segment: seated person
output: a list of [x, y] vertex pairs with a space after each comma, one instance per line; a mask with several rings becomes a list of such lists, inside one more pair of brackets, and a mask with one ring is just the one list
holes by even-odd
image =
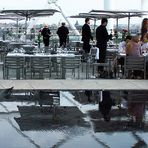
[[[148, 33], [146, 33], [143, 38], [143, 42], [141, 48], [141, 52], [144, 53], [148, 53]], [[148, 60], [146, 63], [146, 79], [148, 79]]]
[[[138, 35], [134, 36], [133, 36], [131, 40], [131, 41], [128, 42], [126, 48], [126, 56], [133, 56], [137, 57], [138, 55], [138, 57], [142, 56], [141, 53], [141, 46], [139, 40], [140, 42], [140, 36]], [[134, 77], [138, 78], [141, 78], [142, 76], [142, 71], [137, 70], [133, 70], [135, 71], [131, 74], [130, 78], [136, 78]]]
[[[117, 69], [116, 71], [117, 65], [121, 65], [122, 74], [124, 74], [124, 68], [123, 70], [124, 61], [124, 57], [123, 56], [119, 57], [121, 56], [118, 57], [117, 56], [114, 60], [113, 64], [115, 76], [116, 78], [116, 73]], [[118, 52], [120, 56], [120, 53], [125, 53], [126, 46], [129, 41], [130, 41], [132, 37], [128, 35], [127, 35], [124, 41], [120, 42], [119, 45], [119, 49]]]
[[141, 36], [137, 35], [132, 37], [131, 41], [130, 41], [127, 43], [125, 51], [126, 51], [126, 55], [129, 56], [141, 56], [141, 46], [139, 42], [140, 41], [140, 37]]
[[124, 41], [123, 41], [119, 43], [119, 48], [118, 52], [121, 53], [125, 53], [126, 46], [127, 44], [132, 38], [131, 36], [127, 35]]
[[143, 38], [143, 42], [141, 48], [141, 52], [143, 53], [148, 52], [148, 33], [146, 33]]

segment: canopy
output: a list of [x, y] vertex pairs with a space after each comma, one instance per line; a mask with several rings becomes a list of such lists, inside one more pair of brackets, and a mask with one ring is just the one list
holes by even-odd
[[0, 20], [4, 20], [8, 19], [9, 20], [19, 21], [25, 19], [25, 17], [16, 15], [17, 14], [0, 14]]
[[27, 10], [2, 10], [1, 13], [11, 14], [13, 14], [11, 13], [16, 14], [20, 16], [26, 17], [26, 19], [34, 17], [48, 16], [52, 15], [56, 12], [60, 12], [58, 10], [52, 9], [29, 9]]
[[[25, 10], [2, 10], [1, 13], [4, 14], [2, 13], [9, 14], [15, 14], [26, 18], [25, 25], [26, 32], [25, 30], [26, 33], [27, 31], [27, 20], [34, 17], [49, 16], [53, 15], [55, 12], [60, 12], [58, 10], [54, 9], [27, 9]], [[26, 41], [26, 36], [25, 39]]]
[[143, 11], [135, 10], [125, 11], [111, 10], [91, 10], [89, 13], [92, 15], [98, 15], [102, 14], [105, 16], [103, 17], [112, 18], [119, 18], [134, 17], [140, 17], [147, 14], [148, 12], [148, 11]]
[[128, 18], [128, 32], [130, 29], [130, 18], [133, 17], [142, 17], [144, 15], [148, 14], [148, 11], [133, 10], [124, 11], [114, 10], [91, 10], [89, 13], [92, 15], [99, 15], [103, 13], [104, 13], [104, 17], [111, 18], [116, 18], [117, 20], [117, 30], [118, 28], [118, 19], [121, 18]]
[[100, 19], [104, 17], [107, 18], [113, 18], [117, 19], [117, 27], [118, 25], [118, 19], [121, 18], [128, 18], [128, 31], [130, 28], [130, 18], [133, 17], [140, 17], [144, 15], [148, 14], [148, 11], [141, 11], [137, 10], [125, 11], [109, 10], [92, 10], [88, 13], [79, 13], [78, 15], [70, 16], [70, 18], [85, 18], [87, 17], [92, 18], [96, 20], [96, 19]]

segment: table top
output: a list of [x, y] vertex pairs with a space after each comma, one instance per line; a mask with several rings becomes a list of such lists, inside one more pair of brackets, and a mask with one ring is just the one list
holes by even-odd
[[14, 87], [14, 90], [64, 90], [62, 91], [67, 90], [148, 90], [148, 80], [132, 80], [128, 79], [104, 80], [88, 80], [84, 79], [86, 80], [0, 80], [0, 89], [4, 89], [12, 87]]
[[8, 52], [7, 57], [81, 57], [81, 55], [70, 54], [66, 53], [59, 53], [55, 54], [43, 53], [29, 54], [19, 53], [9, 53]]

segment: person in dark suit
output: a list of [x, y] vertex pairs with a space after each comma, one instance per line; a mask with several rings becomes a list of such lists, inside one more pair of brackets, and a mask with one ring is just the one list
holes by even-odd
[[64, 21], [61, 26], [61, 27], [58, 28], [57, 33], [59, 37], [60, 45], [60, 47], [63, 46], [65, 47], [66, 45], [69, 32], [68, 28], [66, 27]]
[[[105, 63], [106, 57], [107, 44], [108, 40], [112, 38], [112, 35], [108, 35], [107, 29], [106, 28], [108, 21], [106, 18], [102, 18], [101, 23], [101, 25], [97, 27], [96, 32], [96, 39], [97, 43], [96, 45], [99, 49], [99, 58], [98, 63]], [[98, 72], [101, 73], [103, 72], [103, 66], [99, 66], [98, 68]]]
[[85, 23], [82, 27], [82, 37], [83, 45], [83, 49], [86, 55], [87, 54], [90, 52], [90, 44], [89, 44], [91, 39], [92, 40], [93, 40], [93, 36], [91, 34], [91, 30], [89, 24], [90, 26], [90, 18], [86, 18], [85, 21]]
[[46, 48], [47, 47], [49, 46], [49, 41], [51, 34], [50, 30], [47, 25], [45, 25], [41, 32], [41, 34], [43, 37], [43, 42]]

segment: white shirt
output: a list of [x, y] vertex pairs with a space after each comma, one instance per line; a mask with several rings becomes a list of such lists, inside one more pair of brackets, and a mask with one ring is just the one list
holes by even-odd
[[144, 43], [143, 44], [141, 47], [141, 51], [144, 52], [148, 52], [148, 42]]
[[119, 47], [117, 48], [119, 48], [118, 52], [121, 53], [125, 53], [126, 43], [127, 42], [123, 41], [119, 43]]

